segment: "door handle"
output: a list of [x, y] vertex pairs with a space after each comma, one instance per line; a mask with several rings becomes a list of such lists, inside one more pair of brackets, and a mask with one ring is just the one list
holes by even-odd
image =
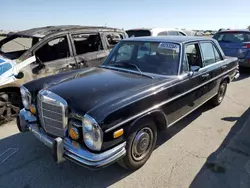
[[209, 73], [205, 73], [207, 74], [204, 74], [200, 77], [205, 78], [209, 77]]
[[225, 65], [220, 68], [222, 69], [226, 69], [227, 67], [227, 65]]

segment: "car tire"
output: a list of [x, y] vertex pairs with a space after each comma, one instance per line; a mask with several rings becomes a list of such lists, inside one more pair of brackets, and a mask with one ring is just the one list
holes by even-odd
[[217, 106], [221, 104], [225, 96], [227, 89], [227, 81], [226, 83], [225, 81], [221, 83], [219, 88], [218, 91], [217, 95], [213, 98], [212, 97], [211, 103], [213, 106]]
[[127, 139], [126, 146], [126, 155], [121, 159], [118, 162], [121, 166], [129, 170], [136, 170], [140, 168], [144, 165], [151, 155], [155, 147], [157, 139], [157, 128], [153, 120], [149, 118], [143, 118], [143, 119], [136, 123], [130, 133]]
[[21, 100], [19, 94], [15, 92], [0, 92], [0, 125], [4, 123], [8, 122], [15, 119], [15, 118], [18, 114], [20, 110], [20, 102]]

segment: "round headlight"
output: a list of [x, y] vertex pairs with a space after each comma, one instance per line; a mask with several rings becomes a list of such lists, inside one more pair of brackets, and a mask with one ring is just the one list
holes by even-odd
[[23, 105], [25, 109], [29, 110], [31, 103], [31, 95], [27, 88], [26, 89], [23, 85], [20, 89], [21, 96]]
[[87, 119], [85, 117], [83, 120], [83, 124], [84, 132], [92, 132], [93, 130], [93, 124], [91, 123], [92, 122]]
[[92, 148], [94, 148], [94, 142], [91, 135], [87, 133], [85, 134], [84, 135], [84, 141], [87, 146], [87, 147]]
[[102, 144], [102, 139], [103, 141], [102, 135], [102, 131], [98, 124], [97, 123], [93, 118], [88, 115], [85, 115], [82, 121], [82, 125], [83, 135], [84, 142], [89, 149], [97, 151], [100, 151]]

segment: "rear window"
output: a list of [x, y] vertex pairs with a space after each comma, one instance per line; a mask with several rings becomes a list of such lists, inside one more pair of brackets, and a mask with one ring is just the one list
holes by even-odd
[[234, 43], [249, 42], [250, 40], [250, 33], [246, 32], [221, 32], [223, 33], [219, 33], [215, 34], [213, 38], [217, 40], [219, 42], [225, 42]]
[[128, 37], [138, 37], [147, 36], [151, 36], [151, 34], [150, 30], [128, 30], [126, 31], [128, 35]]

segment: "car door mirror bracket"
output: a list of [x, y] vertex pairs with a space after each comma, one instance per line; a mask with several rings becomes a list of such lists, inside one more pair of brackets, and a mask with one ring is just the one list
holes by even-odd
[[190, 70], [188, 74], [189, 76], [193, 76], [195, 72], [198, 72], [200, 68], [200, 66], [192, 66], [191, 65]]

